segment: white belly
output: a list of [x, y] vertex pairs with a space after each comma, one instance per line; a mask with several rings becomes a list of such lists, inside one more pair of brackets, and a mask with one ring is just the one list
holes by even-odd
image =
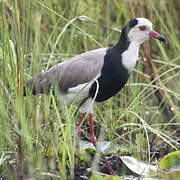
[[[61, 100], [66, 104], [71, 104], [71, 103], [76, 105], [79, 106], [83, 101], [84, 100], [89, 96], [89, 90], [91, 86], [94, 81], [92, 82], [81, 84], [75, 87], [71, 88], [68, 89], [67, 93], [64, 94], [60, 93], [60, 100]], [[93, 111], [92, 104], [93, 106], [93, 100], [92, 98], [88, 98], [85, 103], [84, 102], [80, 108], [81, 111], [83, 112], [92, 113]]]

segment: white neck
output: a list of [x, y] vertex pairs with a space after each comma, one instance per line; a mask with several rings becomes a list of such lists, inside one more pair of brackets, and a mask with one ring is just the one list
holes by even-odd
[[122, 53], [122, 63], [123, 65], [128, 71], [130, 74], [134, 69], [135, 65], [138, 59], [139, 49], [139, 47], [141, 43], [137, 41], [132, 41], [134, 42], [130, 42], [130, 44], [128, 48], [125, 52]]

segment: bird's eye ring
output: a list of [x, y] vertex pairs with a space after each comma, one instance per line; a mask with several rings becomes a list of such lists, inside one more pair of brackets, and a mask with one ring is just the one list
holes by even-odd
[[139, 28], [141, 31], [145, 31], [147, 28], [147, 26], [143, 25], [141, 26], [139, 26]]

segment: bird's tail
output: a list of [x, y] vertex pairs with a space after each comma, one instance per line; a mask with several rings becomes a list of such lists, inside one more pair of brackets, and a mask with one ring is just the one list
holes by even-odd
[[46, 73], [41, 73], [35, 77], [31, 79], [26, 81], [25, 84], [24, 91], [24, 95], [25, 97], [28, 93], [29, 92], [33, 94], [33, 95], [44, 94], [49, 94], [49, 93], [52, 88], [52, 84], [49, 78], [48, 73], [44, 72]]

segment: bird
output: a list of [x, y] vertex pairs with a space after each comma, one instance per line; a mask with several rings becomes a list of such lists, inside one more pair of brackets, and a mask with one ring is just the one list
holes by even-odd
[[97, 144], [97, 140], [94, 132], [93, 109], [93, 104], [102, 102], [107, 100], [115, 95], [124, 87], [135, 67], [138, 57], [140, 45], [145, 41], [149, 40], [150, 37], [166, 43], [167, 42], [165, 38], [157, 32], [153, 30], [151, 21], [143, 17], [131, 19], [122, 29], [119, 40], [113, 47], [100, 48], [77, 55], [65, 61], [53, 66], [49, 69], [40, 73], [33, 78], [25, 82], [25, 95], [28, 88], [32, 93], [33, 95], [44, 94], [49, 94], [52, 90], [65, 104], [69, 104], [73, 101], [76, 105], [82, 114], [80, 121], [77, 127], [78, 131], [80, 129], [85, 118], [88, 114], [88, 122], [90, 130], [90, 141], [95, 147]]

